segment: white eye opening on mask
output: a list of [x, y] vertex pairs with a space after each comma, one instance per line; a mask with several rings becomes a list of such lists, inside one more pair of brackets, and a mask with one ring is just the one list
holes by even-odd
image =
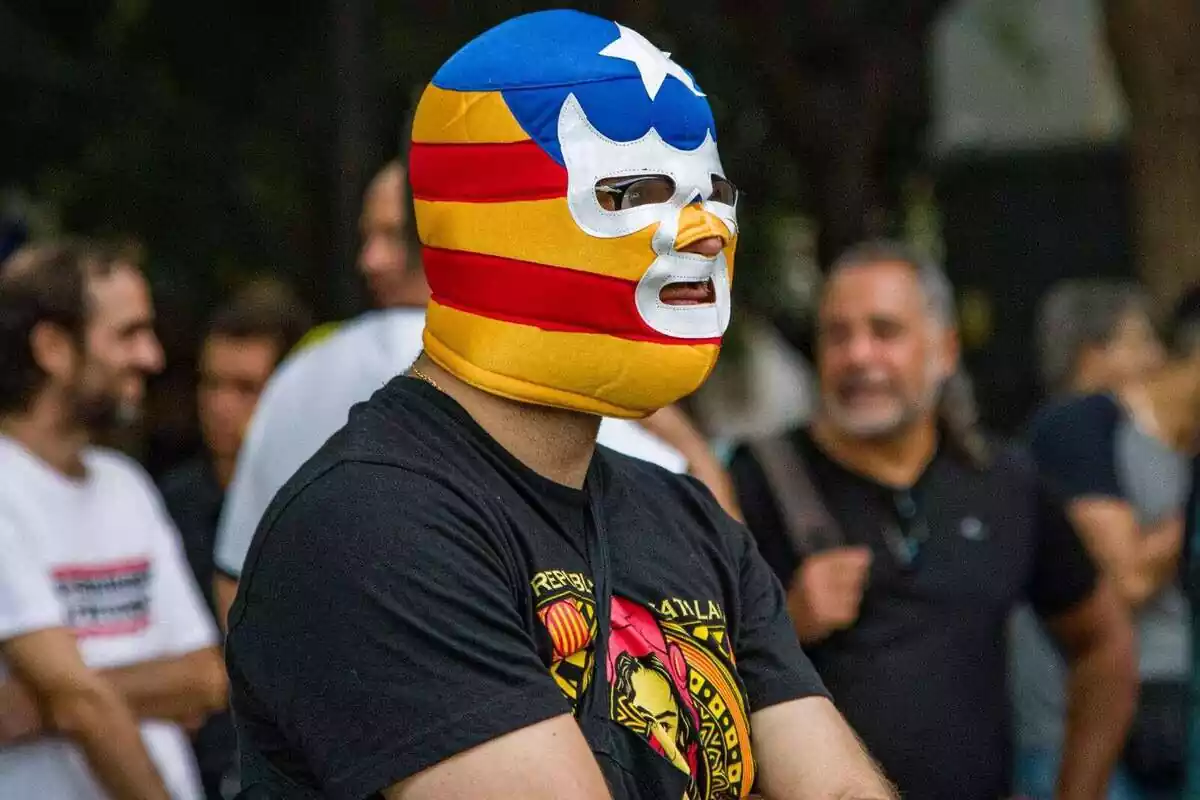
[[567, 201], [573, 218], [582, 230], [592, 236], [605, 239], [627, 236], [656, 223], [667, 223], [673, 226], [679, 211], [690, 204], [699, 203], [723, 221], [732, 234], [736, 236], [736, 214], [737, 190], [725, 176], [711, 133], [694, 149], [684, 150], [667, 143], [654, 128], [635, 141], [619, 142], [608, 138], [591, 124], [575, 96], [569, 95], [563, 105], [558, 118], [558, 139], [568, 175]]
[[[610, 212], [630, 210], [641, 206], [668, 203], [675, 199], [677, 189], [674, 179], [665, 175], [636, 175], [601, 179], [595, 186], [596, 200], [604, 210]], [[710, 175], [712, 191], [706, 199], [695, 195], [692, 201], [719, 203], [731, 207], [736, 207], [738, 190], [729, 180], [719, 175]]]

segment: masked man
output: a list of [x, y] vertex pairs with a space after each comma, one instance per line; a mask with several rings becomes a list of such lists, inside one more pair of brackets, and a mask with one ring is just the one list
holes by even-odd
[[276, 496], [253, 539], [230, 618], [227, 655], [242, 746], [245, 797], [553, 799], [747, 797], [754, 788], [770, 799], [895, 797], [831, 702], [791, 630], [781, 589], [744, 531], [697, 481], [595, 445], [601, 415], [640, 419], [696, 390], [713, 366], [729, 316], [736, 194], [717, 155], [712, 113], [695, 79], [637, 33], [615, 23], [568, 10], [516, 17], [472, 41], [437, 72], [415, 115], [410, 167], [424, 262], [432, 291], [418, 363], [352, 412], [349, 421]]

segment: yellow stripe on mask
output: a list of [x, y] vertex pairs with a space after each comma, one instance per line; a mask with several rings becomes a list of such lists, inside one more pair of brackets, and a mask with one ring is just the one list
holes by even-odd
[[531, 138], [515, 119], [499, 92], [462, 92], [442, 89], [430, 84], [423, 93], [414, 118], [412, 137], [413, 143], [507, 143], [525, 141]]
[[565, 197], [534, 201], [478, 203], [415, 201], [415, 209], [421, 240], [427, 246], [510, 258], [634, 280], [639, 280], [655, 258], [651, 244], [654, 226], [626, 237], [611, 239], [593, 237], [581, 230], [571, 215]]
[[[535, 201], [480, 203], [414, 201], [420, 239], [426, 246], [510, 258], [636, 281], [640, 280], [655, 259], [651, 241], [657, 224], [623, 237], [606, 239], [592, 236], [581, 229], [572, 217], [565, 197]], [[685, 224], [688, 217], [701, 215], [712, 218], [711, 230], [725, 230], [724, 225], [708, 212], [690, 207], [683, 210]], [[736, 237], [725, 248], [731, 271]]]
[[695, 391], [705, 381], [719, 354], [718, 345], [671, 345], [629, 340], [601, 334], [548, 331], [529, 326], [487, 318], [429, 302], [423, 346], [434, 361], [463, 380], [484, 391], [519, 401], [566, 408], [622, 418], [641, 418]]

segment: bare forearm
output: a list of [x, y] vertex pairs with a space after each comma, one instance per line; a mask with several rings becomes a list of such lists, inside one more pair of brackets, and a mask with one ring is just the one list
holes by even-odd
[[765, 800], [829, 800], [834, 797], [838, 800], [900, 800], [900, 796], [887, 783], [881, 774], [877, 773], [853, 784], [846, 784], [834, 794], [826, 792], [818, 793], [808, 792], [802, 787], [798, 785], [783, 787], [781, 791], [776, 791], [776, 788], [766, 788], [761, 796]]
[[56, 703], [51, 709], [52, 723], [56, 729], [80, 746], [95, 777], [115, 800], [166, 800], [168, 793], [147, 752], [134, 716], [114, 690], [108, 689], [82, 697], [71, 697]]
[[1135, 706], [1136, 674], [1131, 648], [1117, 640], [1083, 655], [1072, 663], [1068, 684], [1068, 699], [1065, 743], [1057, 790], [1057, 800], [1091, 800], [1105, 796], [1109, 778], [1120, 756]]
[[643, 427], [678, 451], [686, 460], [690, 474], [703, 483], [726, 512], [735, 519], [743, 521], [742, 513], [738, 503], [733, 482], [701, 433], [677, 406], [667, 406], [640, 422]]
[[1174, 579], [1183, 543], [1183, 518], [1178, 514], [1149, 526], [1140, 526], [1131, 506], [1122, 499], [1078, 499], [1067, 506], [1067, 515], [1100, 570], [1113, 584], [1126, 607], [1137, 608], [1153, 596], [1165, 585]]
[[639, 422], [648, 431], [672, 446], [690, 462], [707, 455], [711, 457], [706, 440], [677, 406], [666, 406]]
[[805, 778], [795, 775], [782, 779], [777, 775], [760, 783], [763, 800], [849, 800], [901, 800], [896, 790], [864, 753], [864, 759], [854, 768], [846, 769], [834, 780], [814, 780], [812, 776]]
[[1165, 529], [1154, 531], [1144, 538], [1141, 545], [1140, 561], [1141, 573], [1147, 585], [1148, 596], [1153, 596], [1164, 586], [1172, 582], [1177, 574], [1183, 539], [1181, 526], [1172, 526]]
[[754, 713], [751, 723], [755, 751], [760, 767], [758, 782], [763, 797], [769, 800], [898, 800], [898, 794], [883, 775], [849, 726], [828, 699], [812, 697], [787, 703]]
[[202, 650], [174, 659], [156, 660], [102, 671], [101, 675], [118, 690], [137, 717], [171, 720], [189, 725], [224, 707], [226, 700], [226, 684], [220, 658], [216, 650]]

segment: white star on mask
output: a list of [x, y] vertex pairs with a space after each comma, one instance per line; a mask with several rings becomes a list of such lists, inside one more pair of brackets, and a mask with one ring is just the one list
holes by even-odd
[[649, 98], [654, 101], [667, 75], [673, 76], [683, 83], [697, 96], [705, 96], [696, 87], [691, 77], [676, 63], [670, 59], [670, 54], [660, 50], [639, 33], [616, 22], [620, 34], [619, 38], [600, 51], [599, 55], [627, 60], [633, 63], [637, 68]]

